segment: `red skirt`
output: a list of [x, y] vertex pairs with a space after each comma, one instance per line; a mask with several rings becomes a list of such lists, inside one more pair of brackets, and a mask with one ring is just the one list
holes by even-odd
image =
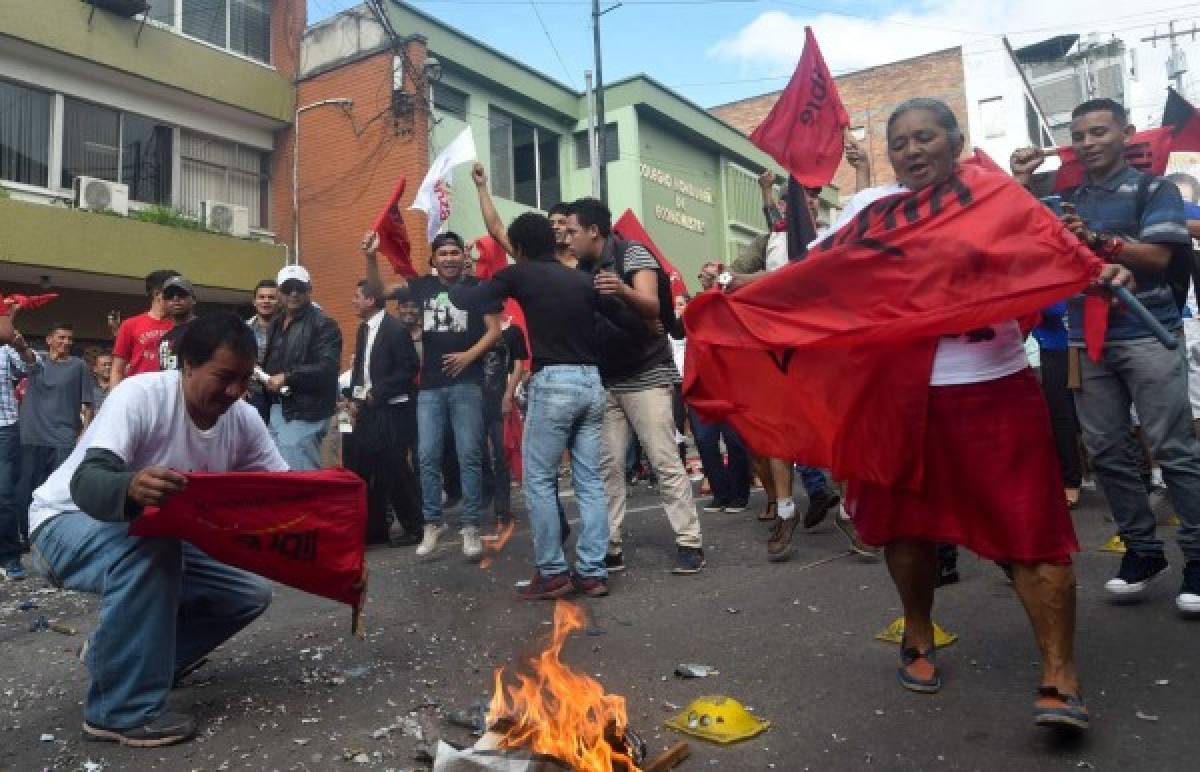
[[881, 546], [897, 540], [914, 539], [959, 544], [987, 559], [1005, 562], [1066, 564], [1079, 548], [1067, 507], [1047, 407], [1033, 371], [1026, 369], [1000, 379], [980, 383], [930, 387], [927, 429], [924, 443], [925, 471], [921, 490], [913, 491], [863, 482], [850, 482], [847, 496], [858, 533], [867, 544]]

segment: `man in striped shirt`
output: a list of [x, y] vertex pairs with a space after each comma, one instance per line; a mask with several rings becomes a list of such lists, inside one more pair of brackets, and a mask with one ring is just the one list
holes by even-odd
[[18, 422], [18, 405], [14, 392], [15, 382], [29, 372], [29, 366], [36, 362], [37, 356], [19, 333], [15, 333], [9, 345], [0, 346], [0, 575], [9, 580], [21, 580], [27, 576], [20, 559], [23, 548], [20, 533], [21, 514], [18, 507], [16, 493], [21, 454], [21, 443]]
[[601, 469], [608, 498], [610, 535], [606, 566], [611, 573], [625, 569], [621, 528], [626, 510], [626, 491], [623, 460], [632, 428], [658, 475], [663, 506], [676, 536], [677, 556], [673, 574], [698, 573], [705, 564], [699, 521], [689, 480], [677, 450], [672, 399], [674, 386], [681, 381], [660, 318], [659, 283], [664, 277], [660, 265], [644, 245], [624, 241], [611, 231], [611, 212], [597, 199], [584, 198], [572, 203], [567, 220], [567, 232], [580, 268], [593, 272], [596, 291], [619, 299], [645, 321], [645, 330], [635, 333], [614, 329], [603, 345], [600, 368], [607, 394]]

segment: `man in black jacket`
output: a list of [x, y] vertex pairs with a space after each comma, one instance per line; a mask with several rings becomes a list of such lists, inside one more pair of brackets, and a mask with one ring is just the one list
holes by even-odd
[[320, 446], [335, 408], [342, 338], [337, 324], [311, 303], [311, 279], [306, 269], [298, 265], [289, 265], [280, 270], [276, 280], [285, 313], [276, 318], [269, 331], [263, 368], [269, 376], [264, 388], [270, 401], [269, 430], [280, 452], [292, 470], [314, 470], [320, 468]]
[[416, 438], [415, 393], [420, 361], [408, 329], [385, 311], [386, 294], [382, 284], [369, 278], [358, 282], [352, 303], [360, 320], [357, 333], [350, 390], [345, 394], [351, 401], [355, 429], [347, 438], [345, 449], [347, 466], [364, 479], [368, 487], [367, 540], [371, 545], [388, 541], [387, 504], [391, 505], [400, 527], [391, 541], [392, 546], [410, 546], [421, 542], [422, 530], [419, 490], [409, 455]]

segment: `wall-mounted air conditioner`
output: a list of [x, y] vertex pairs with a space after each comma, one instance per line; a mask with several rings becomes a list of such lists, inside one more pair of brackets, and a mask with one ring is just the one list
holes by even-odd
[[206, 227], [212, 230], [238, 237], [249, 237], [249, 212], [248, 207], [215, 201], [207, 200], [202, 202], [202, 217]]
[[91, 177], [79, 176], [74, 179], [73, 186], [75, 203], [78, 208], [93, 211], [108, 211], [123, 215], [128, 215], [128, 185]]

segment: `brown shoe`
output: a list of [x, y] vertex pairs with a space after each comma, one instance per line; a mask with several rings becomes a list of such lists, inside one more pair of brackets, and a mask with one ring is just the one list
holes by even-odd
[[787, 519], [777, 518], [769, 540], [767, 546], [768, 559], [773, 562], [778, 562], [786, 560], [790, 557], [792, 536], [799, 522], [799, 518], [794, 516]]
[[777, 517], [777, 501], [768, 501], [765, 510], [757, 515], [757, 519], [761, 522], [774, 522]]

